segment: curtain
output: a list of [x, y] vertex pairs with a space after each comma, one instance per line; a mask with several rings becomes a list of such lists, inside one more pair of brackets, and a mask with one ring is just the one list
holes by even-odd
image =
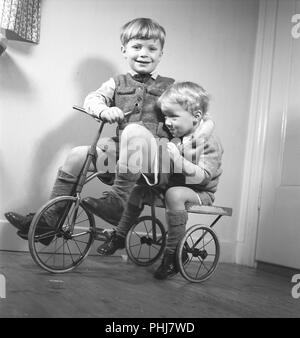
[[5, 29], [14, 33], [19, 37], [27, 41], [35, 43], [39, 43], [40, 33], [40, 25], [41, 13], [40, 15], [41, 0], [3, 0], [3, 4], [1, 22], [1, 28]]

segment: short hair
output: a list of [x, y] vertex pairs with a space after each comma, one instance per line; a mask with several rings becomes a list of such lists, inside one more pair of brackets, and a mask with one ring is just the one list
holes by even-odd
[[132, 20], [127, 23], [121, 28], [121, 32], [120, 39], [123, 46], [124, 46], [132, 39], [150, 39], [159, 40], [161, 44], [163, 50], [166, 34], [165, 29], [155, 21], [149, 18], [137, 18]]
[[208, 107], [210, 99], [210, 97], [206, 90], [198, 84], [191, 82], [177, 82], [171, 86], [162, 94], [158, 100], [159, 107], [165, 101], [169, 102], [176, 103], [182, 106], [182, 107], [193, 115], [200, 111], [204, 119], [208, 111]]

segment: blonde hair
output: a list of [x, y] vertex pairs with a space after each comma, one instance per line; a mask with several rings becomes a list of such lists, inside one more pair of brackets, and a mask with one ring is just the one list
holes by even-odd
[[180, 105], [189, 112], [194, 115], [200, 111], [203, 118], [206, 116], [210, 99], [209, 95], [204, 88], [197, 84], [192, 82], [177, 82], [171, 86], [162, 94], [158, 100], [159, 107], [164, 102], [169, 102], [176, 103]]
[[121, 32], [120, 39], [123, 46], [125, 46], [132, 39], [152, 39], [156, 40], [157, 38], [160, 42], [163, 50], [166, 34], [165, 29], [152, 19], [148, 18], [136, 18], [127, 23], [121, 28]]

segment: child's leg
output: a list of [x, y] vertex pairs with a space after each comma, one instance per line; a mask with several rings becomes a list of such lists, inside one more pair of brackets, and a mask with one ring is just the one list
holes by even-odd
[[191, 189], [187, 187], [173, 187], [168, 189], [165, 196], [166, 210], [166, 216], [168, 227], [168, 236], [166, 248], [166, 252], [171, 253], [175, 253], [177, 245], [183, 236], [185, 232], [185, 228], [188, 217], [188, 214], [186, 210], [186, 204], [200, 204], [201, 202], [196, 192]]
[[[57, 197], [62, 196], [70, 196], [74, 193], [76, 186], [77, 180], [86, 158], [89, 147], [87, 146], [80, 146], [72, 149], [68, 155], [63, 165], [59, 170], [50, 195], [50, 200]], [[65, 207], [66, 203], [62, 202], [61, 203], [57, 203], [52, 207], [47, 210], [44, 214], [44, 217], [47, 224], [54, 227], [56, 223], [60, 213]]]
[[151, 132], [141, 125], [135, 124], [130, 124], [123, 130], [121, 138], [119, 161], [117, 165], [116, 176], [114, 183], [110, 192], [98, 199], [89, 197], [83, 200], [87, 208], [92, 212], [108, 222], [116, 225], [120, 219], [126, 204], [134, 186], [141, 175], [141, 172], [151, 172], [152, 168], [152, 164], [156, 155], [157, 149], [157, 144], [155, 139]]
[[[80, 172], [84, 163], [89, 147], [87, 146], [83, 146], [79, 147], [73, 148], [67, 157], [64, 164], [59, 170], [51, 192], [50, 199], [60, 196], [68, 195], [72, 195], [76, 186], [77, 180]], [[26, 216], [21, 215], [13, 212], [7, 212], [5, 215], [9, 222], [18, 229], [24, 234], [28, 234], [29, 227], [34, 215], [33, 213]], [[54, 225], [61, 210], [64, 206], [64, 202], [60, 204], [57, 204], [45, 212], [45, 219], [44, 221], [45, 225], [53, 226]], [[98, 155], [98, 161], [106, 155], [100, 148], [97, 149]]]
[[201, 204], [199, 198], [196, 192], [191, 189], [187, 187], [172, 187], [167, 190], [165, 197], [166, 209], [166, 217], [168, 228], [168, 234], [165, 252], [162, 262], [158, 269], [155, 272], [154, 276], [159, 279], [164, 279], [173, 275], [177, 273], [178, 271], [176, 266], [175, 253], [179, 242], [182, 238], [184, 236], [186, 224], [188, 219], [188, 214], [186, 210], [186, 204]]
[[101, 255], [112, 255], [116, 250], [125, 248], [125, 239], [131, 227], [135, 222], [140, 215], [143, 209], [143, 204], [142, 204], [144, 193], [144, 187], [140, 186], [136, 186], [130, 196], [130, 198], [123, 213], [119, 223], [111, 238], [102, 244], [98, 247], [97, 252]]
[[123, 213], [120, 221], [118, 226], [114, 232], [111, 238], [102, 244], [98, 247], [97, 252], [101, 255], [112, 255], [116, 250], [125, 248], [125, 241], [127, 234], [131, 227], [134, 223], [141, 213], [143, 209], [140, 209], [135, 205], [128, 203]]
[[111, 191], [120, 198], [125, 206], [126, 204], [135, 184], [140, 177], [142, 172], [145, 173], [149, 173], [153, 171], [152, 168], [157, 150], [157, 144], [153, 135], [149, 130], [142, 126], [137, 124], [129, 124], [124, 130], [121, 137], [119, 160], [117, 166], [117, 173], [115, 181]]

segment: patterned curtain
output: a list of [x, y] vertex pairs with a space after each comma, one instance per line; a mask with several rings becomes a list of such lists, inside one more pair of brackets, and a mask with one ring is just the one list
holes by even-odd
[[3, 5], [1, 23], [1, 28], [5, 29], [14, 33], [21, 38], [30, 42], [39, 43], [40, 33], [40, 20], [41, 16], [40, 11], [41, 0], [3, 0]]

